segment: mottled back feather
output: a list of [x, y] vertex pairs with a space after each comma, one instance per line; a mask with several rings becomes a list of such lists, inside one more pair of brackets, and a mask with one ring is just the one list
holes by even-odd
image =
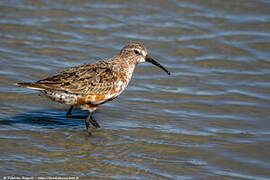
[[58, 74], [36, 82], [31, 85], [35, 86], [45, 90], [49, 89], [50, 90], [64, 91], [68, 93], [81, 94], [105, 94], [110, 91], [114, 88], [114, 84], [121, 79], [124, 75], [119, 69], [115, 68], [117, 64], [107, 61], [100, 61], [93, 64], [86, 63], [79, 66], [73, 67], [64, 71], [63, 71]]

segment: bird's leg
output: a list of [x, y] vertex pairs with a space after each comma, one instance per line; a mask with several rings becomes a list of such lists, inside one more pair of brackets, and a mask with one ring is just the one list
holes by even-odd
[[92, 113], [90, 119], [90, 123], [96, 128], [100, 128], [100, 126], [96, 120], [94, 119], [93, 115], [95, 111], [93, 112]]
[[93, 117], [92, 114], [93, 116], [93, 112], [89, 112], [89, 113], [86, 119], [85, 120], [86, 129], [87, 129], [89, 135], [91, 135], [90, 128], [90, 123], [96, 128], [100, 128], [100, 126], [97, 122]]
[[72, 117], [72, 112], [71, 114], [73, 107], [74, 106], [71, 106], [66, 114], [67, 117], [70, 118]]
[[85, 120], [85, 124], [88, 134], [91, 135], [91, 133], [89, 129], [90, 127], [90, 122], [89, 122], [91, 118], [92, 114], [90, 111], [86, 119]]

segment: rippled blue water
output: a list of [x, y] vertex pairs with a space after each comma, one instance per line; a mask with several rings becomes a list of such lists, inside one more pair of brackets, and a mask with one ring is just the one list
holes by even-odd
[[[242, 0], [216, 1], [212, 0], [196, 1], [192, 0], [150, 1], [101, 1], [103, 2], [64, 0], [55, 1], [39, 0], [5, 0], [0, 2], [0, 165], [0, 176], [77, 176], [81, 179], [253, 179], [265, 180], [270, 178], [270, 162], [269, 158], [270, 138], [269, 108], [270, 104], [270, 16], [269, 12], [270, 4], [268, 0]], [[77, 108], [74, 113], [83, 118], [67, 119], [65, 114], [68, 107], [50, 101], [35, 91], [17, 87], [12, 84], [21, 81], [35, 81], [56, 73], [68, 67], [111, 57], [119, 52], [124, 45], [135, 40], [144, 43], [149, 53], [173, 73], [168, 77], [163, 71], [149, 64], [139, 64], [129, 86], [119, 98], [99, 108], [95, 116], [101, 127], [91, 137], [87, 136], [84, 126], [84, 117], [88, 113]]]

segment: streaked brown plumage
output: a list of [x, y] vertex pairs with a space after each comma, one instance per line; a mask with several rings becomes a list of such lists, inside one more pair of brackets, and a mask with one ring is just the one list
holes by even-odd
[[97, 106], [115, 98], [126, 88], [132, 76], [136, 64], [147, 61], [161, 68], [169, 74], [170, 74], [167, 70], [149, 56], [147, 54], [145, 47], [139, 43], [133, 43], [127, 45], [121, 50], [120, 54], [110, 59], [93, 63], [88, 63], [73, 67], [61, 72], [58, 74], [36, 82], [28, 83], [17, 83], [17, 85], [26, 87], [40, 91], [53, 100], [61, 103], [70, 104], [71, 106], [66, 116], [71, 116], [71, 113], [73, 106], [80, 106], [81, 108], [89, 110], [89, 114], [85, 121], [87, 129], [90, 135], [89, 129], [90, 123], [98, 129], [99, 125], [92, 117], [92, 112], [95, 111]]

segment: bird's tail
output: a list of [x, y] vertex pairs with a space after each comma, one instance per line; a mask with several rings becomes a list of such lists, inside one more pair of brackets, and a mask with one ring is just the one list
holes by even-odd
[[44, 90], [44, 88], [43, 88], [38, 84], [34, 82], [33, 83], [29, 82], [22, 82], [20, 83], [15, 83], [16, 86], [25, 87], [32, 89], [39, 90]]

